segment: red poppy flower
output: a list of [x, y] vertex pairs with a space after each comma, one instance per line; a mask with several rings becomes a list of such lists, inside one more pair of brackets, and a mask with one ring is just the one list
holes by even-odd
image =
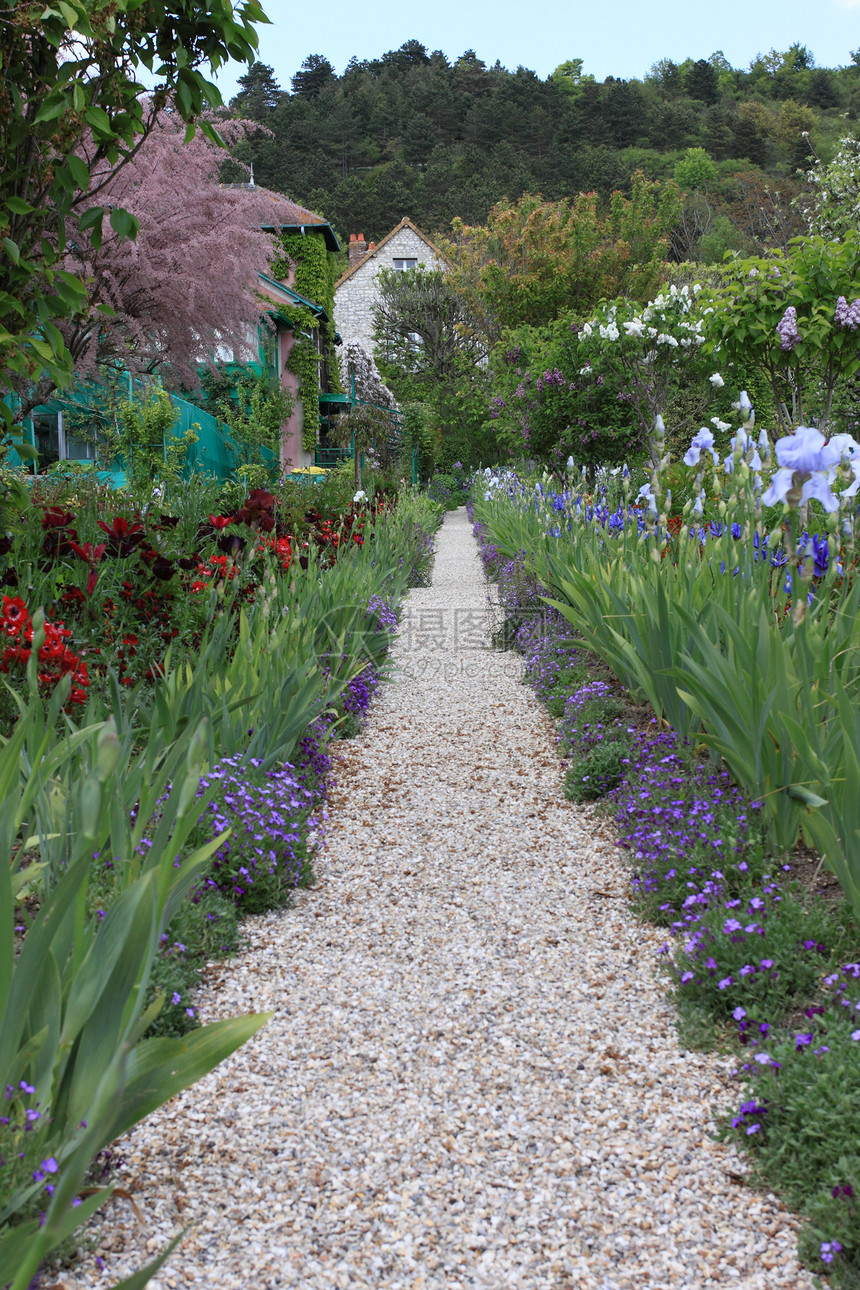
[[26, 605], [22, 598], [3, 596], [2, 607], [0, 614], [0, 624], [8, 635], [18, 635], [26, 626], [29, 620]]

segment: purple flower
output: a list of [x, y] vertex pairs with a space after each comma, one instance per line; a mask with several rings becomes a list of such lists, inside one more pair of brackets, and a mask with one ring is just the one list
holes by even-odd
[[780, 348], [784, 351], [791, 351], [801, 340], [797, 327], [796, 311], [794, 307], [789, 306], [775, 329], [780, 337]]
[[839, 296], [834, 314], [834, 320], [837, 326], [842, 326], [855, 331], [860, 323], [860, 298], [854, 300], [849, 307], [845, 296]]
[[701, 427], [693, 438], [689, 449], [683, 459], [685, 464], [692, 467], [698, 465], [702, 451], [710, 452], [716, 465], [719, 459], [714, 449], [714, 437], [711, 431], [705, 427]]
[[827, 444], [823, 434], [814, 427], [799, 426], [794, 433], [776, 440], [775, 451], [780, 468], [775, 472], [766, 491], [762, 496], [762, 505], [773, 506], [779, 501], [786, 502], [790, 491], [801, 488], [800, 503], [816, 498], [828, 513], [838, 510], [839, 502], [830, 490], [829, 471], [840, 461], [842, 453], [838, 444]]

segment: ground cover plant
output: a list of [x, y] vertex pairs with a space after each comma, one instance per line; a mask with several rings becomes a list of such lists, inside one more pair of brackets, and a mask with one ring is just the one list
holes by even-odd
[[[411, 491], [398, 498], [351, 497], [342, 514], [328, 508], [327, 491], [285, 487], [277, 496], [256, 489], [220, 508], [204, 488], [135, 510], [125, 497], [66, 487], [49, 495], [19, 496], [15, 533], [4, 543], [1, 766], [3, 793], [1, 821], [8, 860], [0, 889], [0, 1017], [7, 1107], [0, 1121], [0, 1265], [13, 1290], [30, 1286], [48, 1257], [108, 1196], [113, 1181], [88, 1191], [92, 1161], [119, 1133], [210, 1068], [266, 1021], [262, 1016], [199, 1027], [192, 993], [203, 963], [236, 947], [240, 915], [285, 904], [297, 884], [311, 880], [313, 849], [323, 835], [332, 739], [358, 730], [380, 679], [405, 588], [426, 573], [441, 507]], [[161, 1257], [133, 1283], [144, 1285]]]
[[[631, 865], [631, 895], [641, 914], [667, 929], [661, 958], [686, 1041], [737, 1052], [738, 1101], [720, 1115], [720, 1133], [751, 1154], [752, 1180], [777, 1190], [805, 1217], [799, 1253], [813, 1273], [843, 1287], [860, 1285], [860, 1226], [855, 1199], [860, 1184], [856, 1100], [860, 1053], [860, 934], [850, 881], [843, 894], [813, 853], [794, 850], [794, 836], [758, 793], [755, 779], [740, 780], [718, 742], [707, 739], [707, 709], [691, 700], [692, 720], [673, 730], [655, 684], [643, 685], [635, 649], [654, 661], [645, 633], [625, 639], [620, 598], [609, 602], [616, 615], [605, 653], [595, 614], [574, 616], [559, 595], [562, 578], [549, 582], [562, 560], [529, 558], [542, 541], [559, 549], [575, 526], [593, 524], [604, 562], [589, 564], [600, 600], [599, 573], [609, 583], [612, 539], [628, 526], [635, 538], [625, 547], [635, 575], [637, 560], [663, 577], [683, 555], [664, 526], [656, 541], [648, 496], [637, 505], [620, 480], [615, 508], [610, 493], [589, 498], [572, 481], [526, 480], [509, 473], [478, 477], [470, 505], [484, 568], [497, 583], [500, 612], [511, 625], [496, 636], [522, 650], [525, 678], [559, 722], [559, 748], [569, 764], [567, 787], [574, 800], [594, 800], [614, 818], [619, 844]], [[776, 634], [798, 630], [784, 582], [790, 558], [774, 539], [764, 560], [750, 524], [746, 536], [771, 606], [767, 631]], [[851, 648], [851, 634], [841, 616], [847, 589], [832, 580], [820, 633], [833, 632], [843, 650]], [[714, 568], [701, 553], [732, 529], [727, 514], [721, 531], [693, 535], [697, 570]], [[745, 572], [742, 527], [731, 540], [735, 554], [728, 576], [736, 587]], [[826, 568], [805, 574], [803, 593], [821, 599]], [[662, 603], [663, 629], [672, 637], [675, 602], [667, 595]], [[509, 522], [511, 510], [540, 518], [528, 531]], [[771, 706], [792, 695], [770, 678]], [[795, 809], [818, 810], [812, 794], [798, 797]], [[853, 728], [848, 713], [842, 738], [851, 740]], [[685, 691], [693, 687], [688, 653]], [[805, 539], [814, 560], [821, 548]], [[658, 707], [635, 702], [655, 697]], [[851, 570], [843, 549], [843, 571]]]

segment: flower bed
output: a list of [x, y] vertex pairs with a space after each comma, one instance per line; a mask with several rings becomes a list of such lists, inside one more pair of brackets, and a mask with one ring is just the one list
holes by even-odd
[[0, 1059], [9, 1112], [0, 1119], [0, 1265], [17, 1286], [27, 1287], [48, 1254], [105, 1199], [104, 1178], [87, 1172], [116, 1136], [218, 1062], [268, 1020], [263, 1015], [198, 1026], [192, 994], [203, 963], [236, 947], [238, 915], [285, 904], [298, 883], [310, 881], [313, 850], [323, 835], [333, 737], [356, 732], [382, 676], [400, 599], [412, 580], [425, 576], [441, 508], [417, 496], [347, 507], [341, 522], [317, 506], [297, 526], [276, 497], [256, 491], [229, 514], [183, 512], [167, 517], [100, 513], [96, 494], [77, 509], [33, 506], [8, 550], [1, 626], [10, 650], [0, 761], [0, 825], [12, 863], [0, 872], [0, 948], [8, 969], [0, 972]]
[[[642, 914], [668, 929], [661, 956], [687, 1041], [737, 1052], [739, 1092], [736, 1106], [720, 1115], [721, 1134], [752, 1154], [752, 1180], [779, 1190], [807, 1219], [799, 1241], [803, 1262], [837, 1286], [854, 1286], [860, 1277], [860, 1221], [855, 1198], [860, 1187], [860, 964], [860, 930], [847, 903], [827, 884], [809, 878], [816, 864], [774, 850], [762, 803], [740, 789], [726, 769], [632, 700], [557, 609], [546, 607], [544, 588], [519, 555], [507, 562], [500, 549], [511, 549], [484, 510], [474, 526], [485, 569], [497, 579], [501, 608], [512, 627], [501, 635], [522, 651], [525, 680], [559, 720], [559, 748], [569, 761], [568, 794], [577, 800], [594, 799], [613, 816], [619, 843], [631, 865], [631, 897]], [[596, 783], [608, 749], [619, 748], [616, 782]], [[571, 781], [586, 778], [594, 792], [570, 792]]]

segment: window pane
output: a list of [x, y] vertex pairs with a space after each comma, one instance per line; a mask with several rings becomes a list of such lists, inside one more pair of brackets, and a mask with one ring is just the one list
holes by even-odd
[[58, 419], [57, 415], [44, 414], [33, 415], [32, 421], [34, 430], [35, 445], [38, 453], [38, 469], [42, 471], [59, 460], [59, 442]]
[[67, 457], [71, 460], [82, 461], [95, 460], [95, 448], [94, 444], [82, 442], [71, 437], [67, 438]]

